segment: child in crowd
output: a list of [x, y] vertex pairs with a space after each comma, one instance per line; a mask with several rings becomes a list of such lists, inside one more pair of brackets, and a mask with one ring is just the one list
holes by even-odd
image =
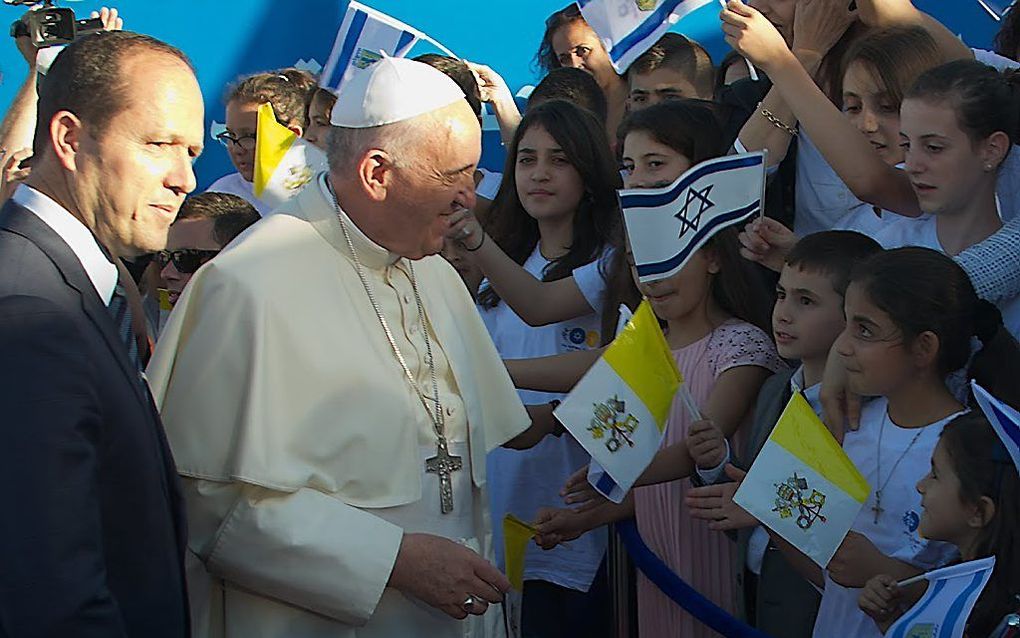
[[226, 130], [217, 136], [217, 140], [226, 146], [232, 163], [237, 171], [215, 181], [207, 190], [238, 195], [253, 205], [262, 216], [271, 212], [268, 206], [254, 195], [255, 148], [257, 127], [257, 112], [260, 105], [266, 102], [272, 106], [277, 121], [301, 137], [308, 125], [308, 111], [309, 103], [316, 88], [314, 78], [306, 72], [295, 68], [287, 68], [276, 71], [255, 74], [242, 79], [228, 90], [226, 98]]
[[[819, 638], [830, 635], [833, 626], [854, 637], [881, 636], [875, 624], [856, 606], [860, 588], [878, 573], [901, 579], [947, 563], [956, 554], [953, 546], [919, 536], [920, 497], [913, 488], [917, 467], [928, 463], [944, 426], [965, 410], [946, 385], [947, 374], [963, 369], [991, 392], [1000, 394], [1020, 375], [1020, 349], [1004, 328], [995, 306], [978, 298], [965, 272], [944, 254], [925, 248], [910, 247], [885, 251], [871, 257], [856, 268], [845, 296], [846, 328], [833, 346], [847, 375], [849, 388], [859, 395], [880, 397], [863, 406], [860, 429], [845, 433], [843, 449], [872, 486], [872, 492], [843, 543], [827, 567], [823, 596], [813, 635]], [[971, 357], [971, 338], [976, 336], [982, 348]]]
[[307, 127], [302, 138], [323, 150], [327, 148], [327, 135], [331, 126], [330, 121], [332, 109], [336, 102], [336, 96], [331, 90], [318, 86], [314, 91], [308, 105], [307, 112]]
[[[778, 352], [784, 359], [800, 361], [799, 368], [777, 372], [764, 383], [758, 396], [753, 422], [735, 464], [746, 470], [751, 466], [774, 427], [793, 392], [800, 391], [817, 414], [821, 412], [819, 395], [823, 371], [833, 343], [845, 327], [844, 297], [853, 265], [882, 249], [875, 241], [861, 234], [848, 231], [828, 231], [810, 235], [800, 241], [788, 255], [777, 285], [777, 299], [772, 316], [772, 329]], [[749, 519], [752, 527], [739, 527], [729, 518], [726, 528], [737, 529], [739, 563], [736, 567], [739, 582], [743, 582], [747, 619], [755, 626], [774, 638], [803, 638], [811, 636], [821, 595], [810, 580], [798, 573], [770, 539], [767, 531]], [[717, 505], [720, 495], [730, 499], [738, 484], [729, 483], [690, 490], [685, 501], [695, 517], [715, 522], [725, 519], [724, 510]], [[708, 469], [720, 465], [720, 458], [707, 459], [708, 468], [699, 466], [698, 473], [707, 484], [719, 477]], [[724, 435], [714, 427], [711, 435], [720, 440]]]
[[[917, 533], [922, 537], [951, 543], [956, 546], [962, 562], [993, 556], [996, 560], [991, 577], [977, 601], [966, 624], [966, 635], [976, 638], [987, 637], [1005, 615], [1020, 610], [1020, 505], [1016, 495], [1020, 485], [1017, 469], [1005, 446], [981, 412], [970, 412], [946, 425], [931, 457], [930, 471], [916, 484], [923, 506]], [[896, 578], [883, 574], [870, 579], [860, 595], [859, 605], [884, 632], [925, 590], [924, 584], [904, 589], [898, 588]]]
[[[596, 347], [600, 344], [599, 321], [606, 288], [604, 273], [607, 256], [619, 242], [619, 215], [616, 192], [619, 176], [599, 121], [590, 113], [564, 100], [551, 100], [528, 110], [509, 145], [504, 178], [486, 220], [487, 235], [478, 229], [465, 249], [468, 257], [478, 257], [490, 279], [482, 284], [478, 297], [479, 311], [502, 358], [546, 356]], [[572, 634], [603, 635], [608, 624], [605, 576], [597, 577], [606, 549], [606, 530], [596, 530], [550, 553], [530, 548], [526, 562], [522, 619], [525, 635], [552, 636]], [[569, 437], [547, 437], [529, 450], [493, 450], [486, 461], [497, 561], [502, 561], [501, 520], [509, 512], [524, 520], [533, 520], [539, 508], [557, 504], [559, 487], [588, 457], [579, 443]], [[550, 307], [567, 306], [566, 312], [535, 322], [535, 303]], [[521, 391], [525, 404], [544, 404], [562, 395]], [[540, 289], [535, 296], [526, 289]]]
[[[747, 416], [764, 379], [783, 366], [769, 337], [759, 326], [765, 323], [765, 294], [753, 286], [753, 279], [737, 253], [735, 234], [724, 230], [696, 253], [680, 272], [667, 279], [637, 286], [666, 326], [666, 338], [690, 392], [702, 413], [728, 436], [734, 435]], [[706, 424], [695, 421], [678, 400], [671, 411], [663, 448], [639, 482], [649, 486], [636, 489], [619, 506], [601, 498], [583, 514], [569, 509], [545, 510], [539, 514], [539, 542], [544, 548], [608, 522], [635, 516], [644, 540], [669, 566], [710, 599], [729, 611], [735, 610], [735, 588], [732, 574], [733, 546], [726, 538], [710, 532], [702, 522], [692, 520], [681, 504], [686, 484], [676, 480], [690, 475], [694, 464], [687, 440], [689, 432], [698, 433]], [[673, 181], [694, 164], [719, 155], [724, 151], [723, 133], [710, 109], [686, 101], [669, 101], [630, 115], [622, 127], [623, 157], [628, 188], [650, 188]], [[638, 617], [641, 636], [707, 636], [712, 633], [677, 606], [643, 576], [638, 581]], [[581, 471], [571, 482], [571, 487], [586, 482]]]
[[627, 77], [629, 88], [628, 109], [632, 111], [654, 105], [665, 100], [684, 98], [711, 100], [713, 96], [715, 72], [710, 55], [701, 45], [680, 34], [671, 32], [665, 34], [650, 48], [633, 62], [627, 70]]

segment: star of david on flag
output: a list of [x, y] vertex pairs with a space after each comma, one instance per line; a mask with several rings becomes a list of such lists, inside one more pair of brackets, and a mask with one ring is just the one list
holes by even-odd
[[629, 189], [620, 191], [620, 202], [639, 279], [644, 282], [666, 278], [680, 271], [692, 254], [723, 228], [744, 222], [760, 212], [764, 196], [765, 176], [765, 152], [756, 152], [715, 158], [694, 166], [667, 187], [655, 189]]

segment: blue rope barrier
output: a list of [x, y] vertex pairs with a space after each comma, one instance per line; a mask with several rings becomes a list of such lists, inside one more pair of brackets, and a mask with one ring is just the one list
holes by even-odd
[[694, 589], [676, 574], [656, 555], [650, 550], [641, 537], [634, 518], [616, 524], [616, 528], [637, 568], [667, 596], [702, 623], [728, 638], [769, 638], [767, 635], [734, 618]]

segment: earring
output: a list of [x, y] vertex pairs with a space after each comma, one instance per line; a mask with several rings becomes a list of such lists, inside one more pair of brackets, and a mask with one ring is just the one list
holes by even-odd
[[992, 170], [992, 164], [988, 163], [984, 166], [985, 171], [987, 172]]

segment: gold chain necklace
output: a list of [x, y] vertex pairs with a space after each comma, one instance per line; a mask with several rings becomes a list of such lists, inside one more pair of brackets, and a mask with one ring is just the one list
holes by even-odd
[[[434, 395], [428, 399], [418, 384], [398, 346], [365, 275], [364, 268], [357, 255], [335, 194], [330, 186], [335, 213], [351, 255], [355, 269], [388, 342], [408, 381], [421, 401], [432, 424], [437, 443], [436, 455], [425, 460], [425, 472], [437, 474], [440, 484], [440, 508], [443, 515], [453, 511], [454, 505], [451, 475], [455, 471], [461, 470], [463, 466], [462, 457], [450, 454], [448, 443], [445, 433], [445, 421], [438, 389], [434, 358], [425, 315], [412, 264], [408, 263], [409, 276], [426, 345], [427, 364], [429, 368]], [[430, 398], [434, 404], [434, 412], [429, 406]]]
[[[884, 481], [875, 493], [875, 506], [871, 508], [874, 514], [874, 524], [878, 524], [880, 516], [884, 511], [881, 504], [882, 495], [885, 488], [890, 481], [900, 463], [911, 449], [925, 429], [922, 426], [914, 436], [902, 454], [898, 458]], [[878, 441], [877, 452], [876, 483], [881, 481], [881, 458], [882, 442], [886, 421], [890, 420], [887, 409], [884, 415], [880, 430]]]

